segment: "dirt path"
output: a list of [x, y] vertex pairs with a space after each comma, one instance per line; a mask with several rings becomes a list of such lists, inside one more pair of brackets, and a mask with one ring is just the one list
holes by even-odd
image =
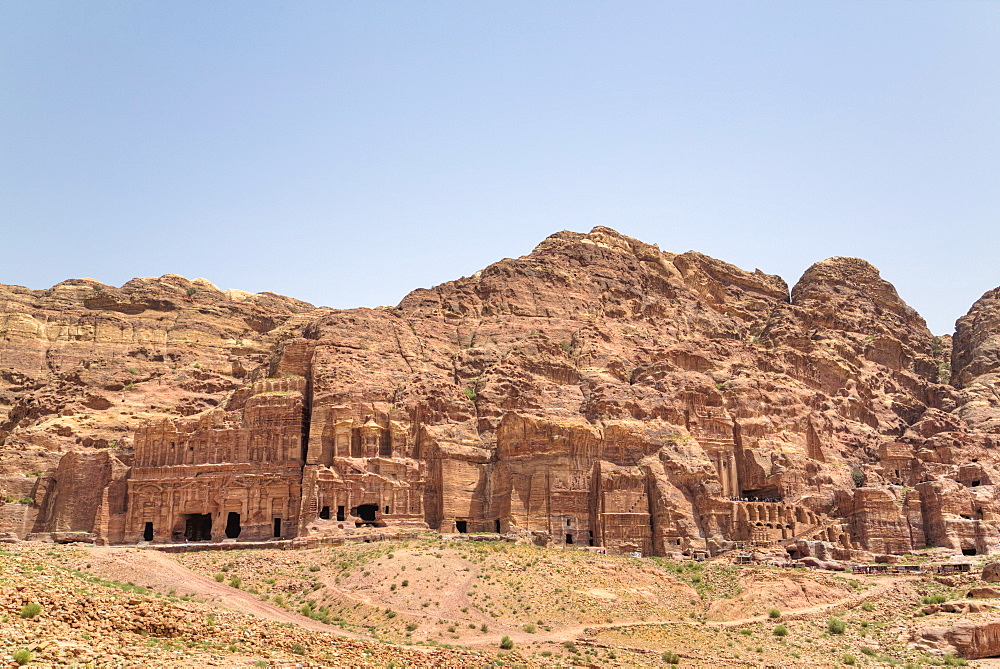
[[88, 571], [103, 578], [148, 587], [159, 592], [175, 591], [178, 596], [188, 595], [211, 604], [281, 623], [290, 623], [303, 628], [359, 639], [367, 638], [288, 611], [277, 606], [265, 602], [246, 592], [189, 570], [165, 554], [152, 550], [110, 547], [91, 547], [86, 550], [91, 567]]

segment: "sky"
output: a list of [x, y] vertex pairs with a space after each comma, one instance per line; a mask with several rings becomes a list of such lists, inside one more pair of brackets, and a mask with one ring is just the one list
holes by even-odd
[[946, 334], [979, 296], [1000, 282], [1000, 2], [891, 0], [861, 2], [564, 1], [530, 2], [186, 2], [2, 0], [0, 18], [0, 282], [42, 289], [69, 278], [91, 277], [112, 285], [168, 273], [208, 279], [223, 289], [270, 291], [337, 308], [396, 304], [408, 291], [469, 275], [499, 259], [524, 255], [553, 232], [607, 226], [672, 252], [695, 250], [743, 267], [781, 275], [791, 286], [811, 263], [837, 255], [862, 257], [874, 264], [937, 334]]

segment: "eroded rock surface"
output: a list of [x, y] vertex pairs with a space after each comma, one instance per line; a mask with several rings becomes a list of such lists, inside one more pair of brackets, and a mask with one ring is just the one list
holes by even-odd
[[[991, 351], [1000, 328], [995, 295], [988, 293], [960, 323], [954, 339], [936, 337], [872, 265], [855, 258], [832, 258], [813, 265], [791, 290], [780, 277], [744, 270], [694, 252], [672, 254], [602, 227], [587, 233], [557, 232], [523, 258], [503, 260], [467, 278], [412, 292], [395, 308], [308, 311], [310, 306], [274, 296], [237, 301], [214, 291], [203, 327], [179, 280], [172, 304], [190, 319], [188, 339], [207, 361], [182, 380], [136, 368], [178, 398], [157, 416], [137, 413], [121, 422], [134, 435], [135, 457], [124, 471], [93, 462], [99, 495], [88, 497], [71, 528], [97, 532], [110, 541], [289, 537], [340, 531], [358, 525], [426, 526], [446, 532], [500, 531], [542, 543], [603, 546], [614, 552], [652, 554], [721, 550], [753, 542], [827, 560], [937, 545], [972, 553], [995, 551], [998, 545], [997, 465]], [[77, 353], [16, 392], [8, 389], [7, 447], [58, 437], [62, 411], [32, 414], [29, 402], [74, 382], [58, 376], [83, 365]], [[126, 294], [129, 284], [93, 306], [94, 318], [160, 320], [151, 296]], [[97, 392], [90, 381], [80, 386], [72, 409], [84, 416], [110, 411], [124, 390]], [[56, 501], [41, 504], [34, 531], [55, 531], [68, 515]], [[78, 490], [79, 484], [41, 459], [46, 490]], [[172, 350], [187, 364], [195, 358], [183, 347], [149, 348], [150, 370], [162, 368]], [[126, 345], [100, 372], [117, 384], [127, 381]], [[38, 356], [7, 344], [23, 375]], [[238, 313], [243, 328], [218, 329], [221, 315]], [[84, 281], [67, 283], [77, 295], [104, 291]], [[41, 350], [37, 335], [24, 336], [26, 350]]]

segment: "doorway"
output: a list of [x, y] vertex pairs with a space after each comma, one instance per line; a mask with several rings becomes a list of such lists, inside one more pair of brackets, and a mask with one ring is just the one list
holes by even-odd
[[233, 539], [238, 538], [241, 532], [240, 518], [240, 514], [236, 512], [228, 512], [227, 523], [225, 531], [225, 537]]
[[461, 520], [463, 521], [456, 521], [455, 526], [456, 524], [456, 529], [458, 533], [467, 533], [467, 521]]
[[212, 523], [212, 518], [210, 514], [185, 514], [185, 527], [184, 536], [189, 541], [207, 541], [211, 540]]
[[281, 538], [281, 518], [273, 518], [273, 538]]
[[145, 522], [144, 530], [143, 535], [143, 540], [148, 542], [153, 540], [154, 535], [153, 524], [152, 522]]

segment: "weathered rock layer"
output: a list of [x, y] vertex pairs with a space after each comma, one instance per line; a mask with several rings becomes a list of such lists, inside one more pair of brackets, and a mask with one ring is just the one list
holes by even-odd
[[[922, 320], [868, 262], [848, 257], [817, 262], [791, 290], [780, 277], [747, 271], [694, 252], [673, 255], [603, 227], [586, 234], [557, 232], [525, 257], [500, 261], [469, 277], [409, 294], [396, 308], [321, 310], [279, 296], [230, 296], [173, 278], [133, 281], [120, 290], [69, 281], [51, 290], [70, 292], [60, 329], [37, 325], [52, 296], [9, 288], [4, 312], [5, 450], [81, 450], [71, 469], [41, 457], [45, 471], [32, 490], [8, 486], [14, 496], [36, 494], [30, 528], [4, 509], [5, 524], [18, 533], [74, 530], [116, 542], [287, 537], [337, 531], [360, 524], [426, 526], [448, 532], [501, 531], [545, 543], [603, 546], [613, 551], [649, 554], [723, 550], [745, 542], [786, 546], [790, 552], [845, 559], [854, 551], [897, 553], [933, 544], [977, 554], [997, 550], [1000, 506], [996, 495], [1000, 392], [993, 388], [1000, 307], [993, 290], [960, 321], [953, 342], [932, 336]], [[112, 453], [94, 450], [111, 426], [82, 427], [66, 419], [109, 411], [123, 395], [144, 405], [113, 424], [123, 434]], [[92, 375], [94, 350], [101, 350], [100, 381]], [[92, 468], [90, 490], [74, 472]], [[103, 325], [80, 331], [83, 316]]]

